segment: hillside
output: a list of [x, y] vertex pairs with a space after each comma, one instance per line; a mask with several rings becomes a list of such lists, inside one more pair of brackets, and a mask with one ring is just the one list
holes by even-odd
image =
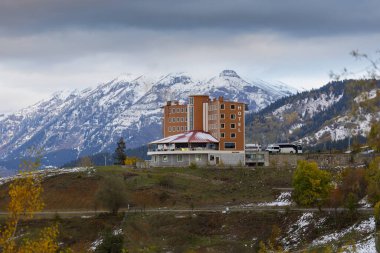
[[[361, 139], [365, 137], [370, 129], [371, 121], [380, 119], [380, 81], [361, 81], [345, 80], [347, 81], [332, 82], [318, 89], [304, 92], [280, 99], [262, 110], [247, 117], [247, 139], [266, 144], [266, 143], [296, 141], [300, 142], [307, 146], [312, 146], [329, 142], [341, 142], [349, 138], [353, 139], [351, 143], [355, 141], [355, 138]], [[343, 147], [347, 148], [348, 143], [346, 140]]]
[[155, 139], [161, 138], [161, 106], [168, 100], [183, 100], [192, 94], [207, 94], [214, 97], [223, 96], [227, 99], [243, 101], [248, 104], [251, 112], [261, 109], [280, 98], [295, 93], [296, 90], [281, 83], [271, 83], [260, 80], [252, 81], [247, 81], [242, 78], [234, 70], [224, 70], [220, 74], [205, 81], [195, 79], [184, 73], [169, 74], [158, 79], [154, 79], [147, 76], [124, 75], [97, 87], [80, 91], [64, 92], [58, 92], [48, 99], [13, 114], [0, 116], [0, 133], [2, 137], [0, 141], [0, 166], [10, 167], [13, 159], [26, 155], [28, 147], [43, 147], [45, 154], [44, 165], [61, 165], [81, 156], [103, 152], [113, 152], [118, 139], [123, 136], [127, 144], [127, 148], [139, 147]]
[[[260, 240], [266, 242], [275, 233], [276, 243], [290, 251], [331, 247], [340, 247], [355, 244], [358, 252], [375, 253], [375, 225], [373, 217], [366, 213], [353, 217], [341, 210], [338, 217], [331, 212], [315, 212], [318, 210], [296, 210], [290, 199], [291, 192], [282, 192], [278, 188], [290, 188], [293, 169], [279, 169], [275, 168], [246, 170], [232, 169], [186, 169], [132, 170], [119, 167], [97, 167], [95, 168], [78, 168], [71, 170], [53, 170], [47, 173], [43, 182], [44, 191], [43, 196], [47, 210], [53, 211], [53, 220], [45, 219], [26, 221], [21, 224], [22, 228], [30, 226], [35, 229], [47, 223], [59, 222], [61, 232], [58, 240], [78, 252], [87, 252], [101, 236], [106, 229], [124, 234], [125, 246], [133, 252], [139, 252], [143, 249], [149, 249], [153, 252], [167, 251], [182, 252], [192, 249], [196, 252], [257, 252]], [[113, 216], [95, 213], [105, 208], [96, 201], [96, 193], [109, 177], [123, 182], [130, 207], [129, 212], [125, 205], [125, 215]], [[78, 217], [64, 218], [64, 213], [59, 213], [66, 210], [88, 210], [89, 212]], [[7, 201], [6, 193], [7, 183], [3, 182], [0, 188], [0, 206], [4, 207]]]

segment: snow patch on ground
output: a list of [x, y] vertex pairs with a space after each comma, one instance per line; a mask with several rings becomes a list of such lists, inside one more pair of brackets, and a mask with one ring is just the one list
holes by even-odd
[[307, 231], [308, 227], [313, 223], [314, 219], [314, 214], [312, 213], [303, 213], [296, 222], [296, 223], [291, 226], [288, 230], [286, 234], [288, 235], [281, 240], [281, 241], [284, 246], [285, 250], [288, 250], [297, 246], [300, 244], [300, 238], [303, 238], [303, 236]]
[[[93, 251], [92, 252], [96, 251], [97, 247], [103, 243], [103, 239], [101, 235], [98, 239], [91, 243], [91, 245], [89, 249], [89, 251]], [[116, 229], [112, 231], [112, 234], [116, 236], [117, 235], [119, 235], [123, 233], [123, 231], [120, 227], [120, 229]]]
[[259, 203], [258, 206], [290, 206], [292, 204], [291, 199], [291, 192], [282, 192], [277, 198], [275, 201], [271, 202], [269, 202]]
[[[92, 174], [94, 170], [92, 167], [74, 167], [76, 168], [72, 168], [52, 169], [48, 169], [33, 171], [34, 176], [35, 175], [42, 175], [42, 177], [49, 177], [63, 174], [72, 173], [83, 172], [87, 171], [89, 173], [87, 174]], [[22, 174], [18, 174], [13, 176], [5, 177], [0, 178], [0, 185], [1, 185], [14, 180], [23, 176]]]
[[371, 208], [372, 206], [372, 204], [368, 202], [368, 196], [366, 195], [365, 197], [358, 202], [358, 204], [365, 208]]
[[314, 240], [311, 245], [315, 246], [322, 245], [335, 241], [339, 240], [349, 233], [354, 231], [359, 232], [362, 234], [374, 233], [375, 231], [375, 221], [374, 217], [372, 217], [367, 220], [365, 220], [359, 223], [357, 223], [339, 232], [337, 232], [326, 235]]
[[[376, 247], [376, 243], [374, 235], [371, 236], [356, 244], [355, 245], [356, 251], [354, 252], [359, 253], [377, 253]], [[352, 252], [353, 247], [349, 247], [347, 252]]]

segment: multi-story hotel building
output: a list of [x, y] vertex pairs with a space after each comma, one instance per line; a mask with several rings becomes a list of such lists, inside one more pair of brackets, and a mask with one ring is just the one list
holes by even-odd
[[177, 101], [168, 101], [163, 108], [163, 134], [164, 138], [150, 143], [148, 154], [152, 156], [152, 166], [187, 166], [191, 163], [195, 163], [203, 165], [210, 164], [228, 164], [235, 165], [240, 163], [244, 165], [245, 127], [245, 113], [247, 106], [243, 102], [226, 101], [221, 97], [212, 99], [205, 95], [193, 95], [189, 97], [187, 104], [182, 104]]

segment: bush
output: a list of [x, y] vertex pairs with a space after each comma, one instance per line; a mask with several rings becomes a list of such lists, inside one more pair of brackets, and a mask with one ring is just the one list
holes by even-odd
[[332, 179], [331, 174], [325, 171], [320, 170], [316, 162], [310, 162], [302, 160], [298, 162], [297, 167], [293, 175], [293, 188], [294, 186], [293, 198], [297, 204], [305, 206], [316, 206], [320, 207], [327, 199], [332, 188], [331, 183]]
[[173, 180], [169, 177], [165, 176], [167, 177], [163, 177], [159, 179], [159, 185], [166, 188], [174, 188], [174, 184]]
[[123, 242], [124, 238], [122, 233], [116, 234], [111, 231], [108, 230], [102, 234], [102, 243], [96, 248], [95, 252], [98, 253], [122, 253], [123, 247]]
[[193, 162], [191, 164], [190, 162], [189, 169], [193, 169], [194, 170], [198, 168], [197, 164]]
[[124, 205], [126, 204], [127, 200], [125, 193], [125, 187], [124, 183], [120, 178], [116, 177], [109, 177], [107, 178], [106, 178], [103, 186], [98, 190], [96, 198], [99, 203], [104, 207], [108, 209], [112, 214], [117, 214], [118, 210]]

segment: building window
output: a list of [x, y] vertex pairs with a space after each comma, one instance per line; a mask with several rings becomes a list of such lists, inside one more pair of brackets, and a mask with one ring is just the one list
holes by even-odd
[[235, 114], [231, 114], [230, 117], [233, 121], [234, 120], [236, 119], [236, 115]]
[[171, 132], [171, 127], [168, 127], [168, 132]]
[[225, 138], [225, 133], [223, 132], [220, 133], [221, 138]]
[[225, 114], [221, 114], [220, 117], [222, 119], [226, 118], [225, 117]]
[[156, 164], [157, 160], [157, 156], [154, 156], [154, 161]]
[[173, 123], [176, 122], [176, 120], [175, 122], [176, 118], [172, 118], [172, 121]]
[[225, 109], [225, 105], [223, 104], [221, 104], [220, 107], [221, 110], [224, 110]]
[[178, 108], [176, 110], [178, 114], [180, 111], [180, 109]]
[[181, 110], [182, 114], [184, 112], [184, 108], [182, 108]]
[[236, 127], [235, 123], [231, 123], [230, 127], [231, 129], [235, 129]]
[[191, 97], [189, 99], [189, 104], [192, 105], [194, 104], [194, 99], [195, 98]]
[[187, 131], [187, 126], [185, 126], [185, 131]]
[[233, 142], [225, 142], [224, 144], [224, 148], [227, 149], [235, 149], [235, 143]]
[[180, 127], [178, 125], [177, 130], [178, 131], [180, 131]]
[[201, 161], [201, 155], [200, 154], [196, 154], [195, 159], [197, 161]]
[[230, 134], [231, 138], [236, 138], [236, 133], [232, 133]]
[[221, 123], [221, 129], [224, 129], [225, 128], [225, 124], [223, 123]]
[[171, 109], [172, 113], [175, 113], [175, 109]]
[[181, 122], [184, 122], [184, 117], [181, 117]]
[[231, 110], [235, 110], [235, 105], [233, 104], [231, 104], [230, 107]]
[[184, 131], [184, 126], [182, 126], [181, 129], [181, 131]]
[[182, 162], [183, 160], [183, 159], [182, 155], [177, 155], [177, 162]]
[[168, 160], [168, 156], [167, 155], [163, 155], [162, 158], [162, 162], [167, 162]]

